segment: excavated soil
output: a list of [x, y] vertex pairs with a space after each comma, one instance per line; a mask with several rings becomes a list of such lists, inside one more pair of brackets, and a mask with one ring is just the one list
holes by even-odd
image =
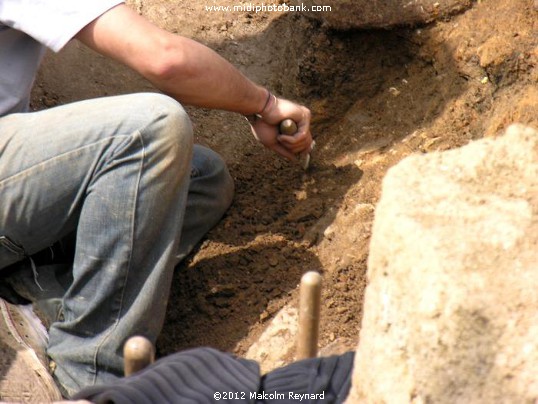
[[[131, 2], [137, 10], [170, 31], [195, 38], [221, 53], [250, 77], [281, 95], [308, 105], [313, 111], [313, 131], [317, 144], [309, 171], [305, 172], [299, 166], [283, 161], [257, 144], [242, 117], [224, 112], [190, 109], [198, 141], [219, 151], [228, 162], [236, 184], [235, 201], [223, 219], [176, 271], [165, 328], [157, 346], [160, 355], [195, 346], [206, 345], [243, 355], [274, 315], [288, 303], [297, 301], [297, 286], [302, 272], [318, 269], [324, 276], [322, 320], [320, 343], [322, 347], [336, 340], [358, 342], [371, 227], [383, 177], [388, 169], [409, 154], [452, 149], [484, 136], [496, 136], [512, 122], [521, 122], [538, 128], [538, 13], [532, 0], [482, 0], [465, 13], [426, 26], [385, 30], [336, 32], [297, 13], [207, 12], [204, 5], [234, 5], [230, 0], [199, 2], [156, 0], [138, 0]], [[34, 106], [38, 108], [100, 95], [152, 90], [146, 82], [120, 67], [72, 44], [59, 56], [49, 56], [34, 91]]]

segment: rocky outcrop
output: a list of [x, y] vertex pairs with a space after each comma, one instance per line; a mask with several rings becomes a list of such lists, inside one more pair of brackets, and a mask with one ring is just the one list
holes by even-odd
[[423, 24], [445, 17], [468, 8], [471, 4], [472, 0], [294, 0], [289, 4], [297, 6], [303, 4], [307, 10], [306, 14], [313, 18], [322, 20], [332, 28], [342, 29], [386, 28], [395, 26]]
[[369, 283], [365, 298], [364, 314], [349, 403], [449, 403], [534, 402], [538, 396], [538, 194], [538, 131], [513, 124], [502, 137], [477, 141], [457, 150], [407, 158], [390, 170], [384, 180], [382, 196], [376, 211], [369, 260]]

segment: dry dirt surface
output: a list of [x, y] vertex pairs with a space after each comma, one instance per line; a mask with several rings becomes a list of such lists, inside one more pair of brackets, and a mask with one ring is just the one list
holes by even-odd
[[[182, 0], [135, 0], [130, 5], [166, 29], [199, 40], [223, 55], [249, 76], [280, 95], [308, 105], [313, 110], [313, 131], [317, 144], [309, 172], [262, 149], [251, 136], [244, 118], [230, 113], [190, 109], [198, 141], [219, 151], [227, 161], [237, 185], [233, 207], [186, 261], [177, 268], [165, 328], [158, 342], [159, 356], [202, 344], [243, 355], [278, 310], [297, 299], [297, 285], [303, 272], [318, 269], [324, 276], [322, 320], [320, 343], [322, 347], [337, 339], [358, 342], [371, 226], [382, 179], [387, 170], [407, 155], [455, 148], [484, 136], [495, 136], [512, 122], [521, 122], [538, 128], [538, 13], [532, 0], [479, 0], [465, 13], [426, 26], [379, 31], [336, 32], [298, 13], [208, 12], [205, 5], [249, 4], [224, 0], [197, 2]], [[38, 81], [33, 103], [38, 108], [96, 95], [147, 90], [149, 85], [133, 75], [88, 53], [76, 70], [78, 77], [63, 77], [61, 86]], [[54, 57], [49, 59], [49, 68], [56, 69]]]

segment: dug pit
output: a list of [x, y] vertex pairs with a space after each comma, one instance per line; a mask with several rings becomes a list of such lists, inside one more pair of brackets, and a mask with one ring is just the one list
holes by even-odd
[[[201, 4], [186, 1], [136, 0], [130, 4], [165, 29], [199, 40], [219, 52], [252, 78], [280, 95], [306, 104], [313, 110], [313, 131], [317, 145], [308, 173], [262, 149], [252, 137], [244, 118], [225, 112], [190, 109], [197, 141], [218, 150], [228, 162], [236, 184], [236, 199], [224, 219], [176, 270], [165, 327], [157, 345], [159, 356], [190, 347], [205, 345], [244, 355], [280, 309], [297, 303], [297, 286], [302, 273], [312, 269], [322, 272], [324, 280], [320, 347], [342, 340], [347, 348], [353, 348], [358, 340], [370, 234], [382, 178], [388, 169], [407, 155], [455, 148], [484, 136], [494, 136], [515, 120], [538, 128], [537, 17], [531, 1], [517, 0], [480, 1], [463, 14], [427, 26], [376, 31], [335, 31], [298, 13], [208, 13]], [[33, 96], [33, 108], [41, 108], [92, 97], [138, 91], [155, 91], [147, 82], [123, 68], [73, 44], [59, 55], [49, 55], [38, 79]], [[233, 1], [223, 0], [218, 4], [231, 5]]]

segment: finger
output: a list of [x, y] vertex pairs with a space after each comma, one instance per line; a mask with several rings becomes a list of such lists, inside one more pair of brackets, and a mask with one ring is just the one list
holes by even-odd
[[285, 143], [291, 145], [298, 144], [304, 141], [306, 139], [303, 137], [292, 135], [279, 135], [277, 138], [280, 143]]
[[295, 153], [292, 152], [283, 146], [278, 144], [274, 144], [276, 145], [271, 146], [271, 150], [272, 150], [278, 154], [293, 162], [296, 161], [296, 157]]
[[278, 138], [279, 141], [282, 142], [289, 144], [289, 145], [305, 143], [309, 143], [312, 141], [312, 137], [309, 132], [303, 132], [299, 131], [293, 135], [279, 135]]
[[289, 142], [288, 139], [283, 139], [282, 137], [284, 136], [279, 136], [277, 139], [281, 145], [295, 154], [303, 152], [307, 152], [310, 151], [312, 141], [310, 140], [312, 139], [305, 139], [298, 141], [294, 139], [292, 142]]

